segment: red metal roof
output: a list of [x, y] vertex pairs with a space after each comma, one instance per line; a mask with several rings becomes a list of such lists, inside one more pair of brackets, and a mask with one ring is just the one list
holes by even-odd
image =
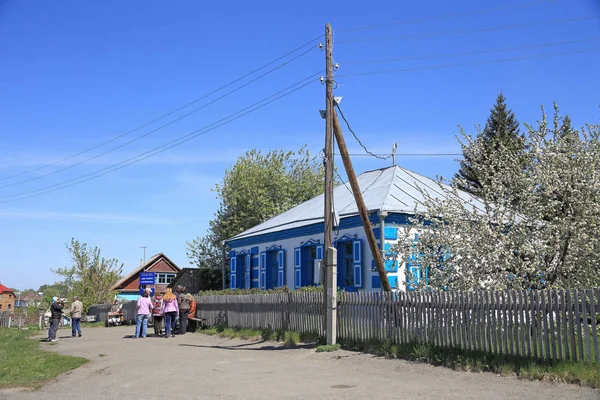
[[14, 294], [13, 290], [1, 284], [0, 285], [0, 293], [9, 292], [13, 292]]

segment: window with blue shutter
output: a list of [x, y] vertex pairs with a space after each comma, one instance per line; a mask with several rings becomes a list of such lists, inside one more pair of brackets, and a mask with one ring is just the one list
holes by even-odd
[[407, 270], [410, 274], [410, 277], [408, 281], [407, 289], [411, 291], [415, 290], [417, 286], [421, 279], [421, 266], [419, 261], [417, 257], [412, 253], [408, 258], [406, 265]]
[[250, 287], [251, 289], [251, 254], [247, 254], [246, 257], [245, 276], [245, 288], [249, 289]]
[[266, 252], [261, 252], [260, 254], [259, 279], [259, 284], [260, 289], [266, 289]]
[[317, 253], [316, 258], [319, 260], [323, 260], [324, 254], [323, 247], [324, 249], [323, 245], [317, 245], [316, 248]]
[[[398, 272], [398, 266], [397, 253], [392, 251], [392, 246], [386, 242], [384, 245], [384, 267], [386, 272]], [[373, 267], [375, 267], [374, 260], [373, 262]]]
[[259, 259], [260, 257], [257, 252], [256, 254], [252, 253], [251, 266], [251, 288], [259, 288]]
[[235, 255], [235, 252], [233, 252], [233, 257], [230, 252], [230, 288], [235, 290], [237, 281], [236, 277], [237, 275], [236, 273], [236, 269], [237, 259]]
[[284, 286], [285, 282], [285, 251], [283, 250], [279, 250], [278, 253], [278, 273], [277, 286], [280, 287]]
[[302, 276], [301, 272], [301, 250], [303, 250], [299, 247], [294, 249], [294, 289], [297, 289], [301, 287], [301, 280]]
[[321, 273], [323, 272], [322, 263], [324, 259], [324, 246], [322, 245], [317, 245], [316, 248], [316, 259], [319, 260], [314, 263], [313, 268], [313, 284], [316, 285], [320, 285], [321, 283]]
[[363, 286], [362, 277], [363, 273], [362, 262], [362, 241], [359, 239], [352, 241], [353, 247], [353, 257], [354, 279], [354, 287], [359, 288]]

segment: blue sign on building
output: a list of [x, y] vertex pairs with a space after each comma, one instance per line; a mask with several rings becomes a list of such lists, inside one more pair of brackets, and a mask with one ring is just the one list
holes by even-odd
[[152, 285], [155, 283], [154, 274], [153, 272], [141, 272], [140, 275], [140, 285]]

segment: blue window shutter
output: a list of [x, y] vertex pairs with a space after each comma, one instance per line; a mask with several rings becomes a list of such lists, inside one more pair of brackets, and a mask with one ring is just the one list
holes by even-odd
[[235, 290], [236, 286], [236, 262], [237, 260], [235, 256], [230, 256], [230, 288]]
[[381, 281], [379, 277], [380, 276], [375, 275], [373, 276], [372, 277], [372, 288], [375, 289], [380, 289], [381, 287]]
[[385, 227], [384, 230], [385, 231], [384, 233], [385, 239], [390, 240], [396, 240], [398, 237], [398, 231], [397, 227], [393, 226], [394, 227]]
[[279, 250], [278, 253], [278, 287], [280, 287], [284, 286], [285, 282], [285, 251], [283, 250]]
[[250, 277], [251, 273], [251, 255], [247, 253], [246, 258], [245, 278], [245, 286], [247, 289], [251, 288], [251, 281]]
[[299, 247], [294, 249], [294, 289], [296, 289], [300, 288], [302, 283], [301, 280], [301, 248]]
[[387, 272], [397, 272], [398, 270], [398, 260], [388, 259], [390, 260], [384, 260], [384, 265], [386, 273]]
[[250, 254], [255, 255], [259, 253], [259, 247], [257, 246], [253, 247], [252, 247], [250, 251]]
[[353, 240], [353, 256], [354, 278], [354, 287], [358, 287], [358, 288], [363, 286], [362, 277], [363, 272], [362, 263], [362, 242], [359, 238], [359, 240]]
[[316, 259], [320, 261], [315, 263], [312, 267], [313, 269], [313, 280], [312, 284], [316, 285], [320, 285], [321, 284], [321, 280], [322, 266], [321, 261], [323, 261], [324, 257], [324, 246], [322, 245], [317, 245], [316, 248]]
[[260, 289], [266, 289], [266, 252], [262, 252], [261, 251], [260, 256], [259, 277], [260, 275], [259, 281], [259, 285]]

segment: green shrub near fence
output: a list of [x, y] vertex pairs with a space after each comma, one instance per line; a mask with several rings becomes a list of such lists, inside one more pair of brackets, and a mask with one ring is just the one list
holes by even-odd
[[[213, 290], [200, 291], [196, 296], [209, 296], [232, 295], [239, 295], [262, 294], [268, 295], [268, 294], [291, 293], [323, 293], [323, 286], [306, 286], [293, 290], [286, 286], [274, 288], [265, 290], [256, 288], [248, 289], [235, 289]], [[338, 288], [338, 293], [345, 292], [343, 288]]]
[[289, 331], [265, 329], [231, 328], [220, 326], [213, 326], [211, 327], [207, 327], [201, 330], [200, 333], [222, 337], [231, 339], [236, 338], [244, 340], [257, 340], [283, 342], [287, 345], [294, 346], [300, 343], [316, 343], [321, 341], [317, 333], [301, 333], [297, 331]]

